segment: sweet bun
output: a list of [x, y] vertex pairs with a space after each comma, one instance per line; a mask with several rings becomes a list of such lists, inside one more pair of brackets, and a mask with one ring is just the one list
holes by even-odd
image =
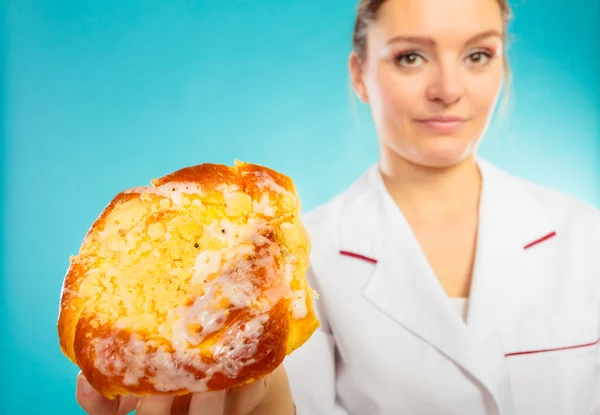
[[119, 395], [181, 395], [198, 391], [223, 389], [251, 382], [273, 371], [285, 357], [303, 344], [319, 325], [312, 306], [316, 295], [305, 279], [311, 242], [300, 220], [300, 202], [293, 182], [286, 176], [262, 166], [238, 162], [233, 166], [205, 164], [185, 168], [151, 182], [152, 186], [129, 189], [118, 194], [96, 219], [84, 238], [78, 255], [71, 257], [61, 293], [57, 328], [62, 352], [79, 367], [93, 387], [109, 398]]

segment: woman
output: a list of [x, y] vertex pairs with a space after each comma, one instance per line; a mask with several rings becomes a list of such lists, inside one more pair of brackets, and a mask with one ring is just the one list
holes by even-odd
[[[349, 66], [355, 92], [371, 108], [380, 143], [381, 157], [358, 181], [332, 201], [304, 217], [313, 242], [311, 283], [321, 295], [317, 305], [323, 327], [266, 381], [223, 393], [196, 394], [186, 404], [190, 414], [293, 414], [295, 402], [299, 414], [570, 414], [600, 413], [600, 214], [582, 203], [507, 174], [476, 156], [476, 149], [486, 129], [501, 92], [508, 66], [503, 53], [509, 9], [505, 0], [361, 0]], [[121, 411], [92, 391], [84, 392], [85, 380], [80, 381], [77, 393], [80, 404], [91, 414], [121, 414], [139, 405], [137, 414], [168, 414], [174, 399], [157, 397], [121, 401]]]

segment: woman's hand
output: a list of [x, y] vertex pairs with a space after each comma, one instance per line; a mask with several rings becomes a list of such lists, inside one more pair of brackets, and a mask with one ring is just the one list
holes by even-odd
[[135, 415], [250, 415], [259, 414], [263, 415], [274, 414], [281, 415], [294, 414], [293, 404], [284, 368], [280, 366], [273, 374], [253, 383], [223, 391], [190, 394], [176, 397], [170, 396], [153, 396], [141, 398], [127, 396], [109, 400], [93, 389], [82, 374], [78, 375], [76, 391], [76, 398], [79, 404], [88, 415], [126, 415], [135, 410]]

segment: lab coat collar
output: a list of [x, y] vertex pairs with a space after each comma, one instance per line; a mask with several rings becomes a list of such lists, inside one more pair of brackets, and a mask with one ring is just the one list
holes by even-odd
[[[497, 241], [491, 244], [495, 250], [523, 252], [557, 235], [544, 209], [527, 188], [526, 181], [512, 176], [484, 159], [478, 158], [476, 162], [482, 175], [482, 192], [480, 206], [480, 216], [478, 252], [487, 245], [483, 243], [489, 235]], [[340, 220], [340, 228], [338, 234], [338, 244], [341, 250], [367, 260], [374, 262], [382, 255], [382, 249], [385, 245], [384, 241], [394, 233], [399, 233], [389, 218], [401, 219], [405, 228], [407, 224], [386, 189], [380, 174], [379, 163], [371, 165], [361, 177], [345, 192]]]
[[378, 163], [370, 166], [364, 174], [345, 192], [339, 220], [340, 225], [338, 235], [338, 243], [341, 253], [374, 263], [381, 257], [389, 229], [388, 217], [395, 217], [397, 208], [391, 205], [388, 200], [389, 196], [381, 178]]
[[514, 178], [485, 160], [477, 160], [483, 178], [478, 239], [467, 326], [455, 312], [422, 251], [409, 225], [385, 188], [377, 164], [372, 165], [347, 193], [341, 210], [338, 238], [340, 254], [353, 257], [358, 261], [364, 260], [374, 264], [370, 274], [365, 276], [363, 295], [373, 306], [460, 365], [487, 389], [499, 408], [499, 403], [507, 393], [506, 370], [502, 345], [493, 328], [508, 318], [517, 318], [535, 292], [534, 284], [526, 282], [531, 266], [527, 248], [535, 249], [534, 242], [552, 236], [552, 227], [542, 208], [526, 187], [524, 181]]

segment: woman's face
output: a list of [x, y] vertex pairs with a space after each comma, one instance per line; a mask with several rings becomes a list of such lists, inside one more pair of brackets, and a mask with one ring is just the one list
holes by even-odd
[[500, 8], [496, 0], [387, 0], [381, 8], [376, 21], [371, 24], [367, 36], [367, 57], [362, 65], [354, 53], [350, 59], [350, 69], [354, 87], [362, 101], [370, 104], [383, 151], [419, 165], [430, 167], [447, 167], [462, 161], [473, 153], [487, 126], [500, 92], [503, 79], [502, 31], [503, 23]]

